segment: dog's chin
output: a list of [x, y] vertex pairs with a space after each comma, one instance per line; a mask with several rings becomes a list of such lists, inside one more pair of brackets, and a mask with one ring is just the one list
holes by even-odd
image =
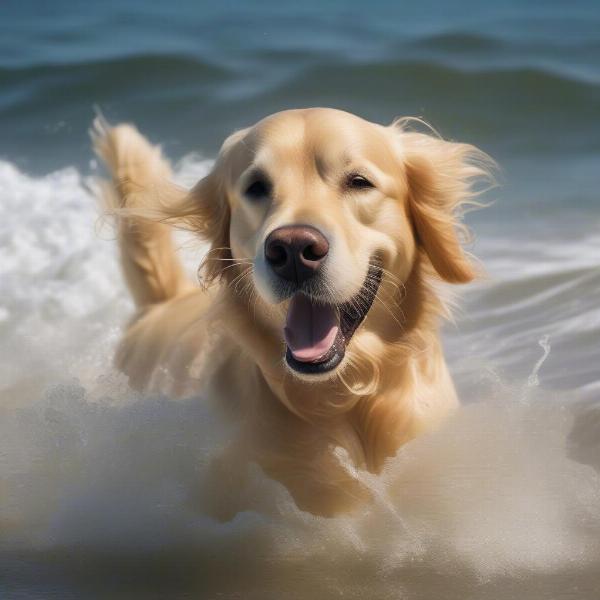
[[[382, 277], [382, 271], [379, 261], [372, 260], [369, 266], [368, 273], [359, 292], [349, 300], [338, 305], [326, 305], [311, 299], [308, 295], [303, 295], [301, 300], [295, 299], [304, 306], [301, 311], [310, 313], [310, 319], [314, 320], [318, 318], [314, 313], [319, 311], [327, 313], [331, 322], [327, 325], [331, 342], [327, 342], [327, 347], [324, 351], [313, 356], [306, 356], [306, 352], [290, 345], [289, 335], [286, 335], [285, 363], [289, 371], [302, 380], [316, 382], [331, 379], [343, 366], [346, 350], [351, 341], [353, 336], [367, 316], [377, 293]], [[295, 301], [293, 296], [291, 303]], [[307, 327], [312, 326], [307, 323]]]

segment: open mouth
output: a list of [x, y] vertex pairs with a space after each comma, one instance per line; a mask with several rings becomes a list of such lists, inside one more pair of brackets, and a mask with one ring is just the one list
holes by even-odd
[[338, 305], [318, 303], [301, 292], [296, 293], [290, 301], [284, 335], [287, 346], [286, 360], [291, 369], [303, 374], [321, 374], [331, 371], [339, 365], [344, 357], [346, 348], [356, 330], [367, 315], [376, 296], [382, 277], [382, 269], [378, 261], [371, 261], [367, 276], [359, 293], [349, 301]]

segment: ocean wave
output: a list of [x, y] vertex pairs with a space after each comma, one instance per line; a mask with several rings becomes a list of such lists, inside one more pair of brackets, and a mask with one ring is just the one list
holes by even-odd
[[463, 52], [495, 51], [508, 45], [501, 38], [489, 36], [484, 34], [465, 31], [448, 31], [431, 35], [424, 35], [415, 40], [412, 44], [418, 47], [429, 48], [450, 52], [458, 51]]
[[19, 113], [39, 109], [43, 111], [49, 102], [59, 98], [64, 103], [75, 104], [85, 99], [91, 104], [116, 92], [125, 95], [129, 93], [146, 94], [150, 96], [159, 95], [165, 89], [186, 88], [186, 82], [194, 82], [195, 92], [201, 92], [203, 85], [219, 85], [230, 78], [230, 74], [225, 67], [196, 58], [180, 55], [155, 55], [147, 54], [81, 62], [47, 64], [15, 68], [0, 67], [0, 87], [4, 88], [0, 99], [0, 109], [15, 111]]
[[[578, 586], [580, 595], [591, 599], [600, 582], [600, 462], [596, 451], [600, 428], [600, 405], [571, 386], [568, 391], [555, 390], [548, 372], [559, 368], [573, 351], [572, 363], [583, 360], [586, 350], [563, 346], [598, 325], [598, 308], [592, 300], [599, 283], [590, 252], [598, 238], [583, 238], [563, 252], [549, 250], [545, 236], [528, 240], [527, 254], [518, 253], [515, 242], [499, 235], [479, 250], [495, 279], [467, 292], [456, 330], [447, 331], [447, 346], [462, 394], [470, 402], [439, 431], [415, 440], [389, 461], [381, 477], [357, 474], [374, 493], [376, 501], [352, 517], [320, 519], [297, 510], [287, 491], [253, 466], [244, 479], [234, 471], [215, 479], [212, 465], [237, 425], [223, 422], [203, 397], [180, 400], [135, 395], [110, 363], [116, 342], [132, 307], [120, 275], [111, 226], [99, 227], [99, 214], [89, 188], [91, 182], [72, 167], [40, 177], [31, 177], [6, 162], [0, 162], [0, 320], [1, 344], [0, 463], [0, 577], [7, 592], [17, 595], [34, 583], [41, 597], [75, 598], [100, 593], [142, 599], [159, 589], [169, 589], [169, 596], [220, 594], [225, 597], [396, 598], [400, 595], [457, 598], [537, 597]], [[176, 168], [178, 180], [189, 186], [206, 171], [211, 162], [190, 155]], [[209, 506], [232, 507], [230, 521], [218, 521]], [[203, 247], [188, 247], [190, 265], [201, 259]], [[498, 259], [508, 240], [513, 251]]]
[[[437, 94], [452, 105], [456, 94], [468, 96], [475, 91], [487, 97], [499, 92], [501, 98], [511, 95], [515, 100], [520, 98], [529, 103], [543, 97], [546, 106], [539, 106], [539, 110], [551, 110], [555, 100], [568, 105], [595, 106], [600, 96], [600, 82], [594, 83], [578, 80], [576, 76], [570, 77], [555, 71], [551, 68], [519, 67], [462, 68], [435, 61], [407, 60], [385, 60], [376, 62], [354, 63], [336, 63], [322, 64], [306, 71], [297, 84], [306, 90], [326, 80], [332, 88], [340, 89], [340, 94], [351, 84], [356, 94], [372, 94], [375, 89], [379, 95], [389, 93], [395, 89], [417, 95], [421, 91], [420, 86], [426, 86], [429, 94], [422, 97], [431, 97]], [[526, 111], [528, 106], [519, 106], [520, 110]], [[353, 85], [360, 81], [360, 86]], [[414, 89], [415, 84], [420, 88]]]
[[[219, 95], [235, 75], [237, 88], [246, 89], [242, 84], [245, 77], [259, 80], [262, 84], [253, 88], [256, 95], [284, 94], [291, 99], [325, 89], [338, 90], [338, 97], [344, 97], [346, 88], [350, 87], [354, 95], [388, 94], [389, 99], [395, 98], [393, 91], [401, 91], [426, 98], [439, 96], [452, 105], [454, 96], [479, 92], [488, 97], [499, 93], [499, 101], [508, 97], [526, 102], [519, 110], [528, 111], [526, 105], [543, 97], [544, 105], [538, 106], [540, 110], [550, 110], [555, 103], [566, 109], [570, 107], [596, 108], [600, 92], [600, 81], [591, 81], [579, 78], [577, 72], [557, 67], [522, 64], [508, 65], [472, 65], [441, 58], [433, 60], [389, 57], [370, 61], [352, 60], [347, 57], [322, 57], [317, 62], [315, 53], [292, 52], [299, 64], [284, 74], [275, 69], [277, 76], [273, 78], [262, 62], [281, 60], [279, 53], [262, 53], [261, 62], [226, 66], [197, 57], [181, 55], [140, 55], [82, 62], [62, 63], [14, 68], [0, 67], [0, 82], [9, 101], [11, 86], [29, 85], [51, 94], [69, 90], [77, 95], [79, 91], [93, 96], [94, 90], [120, 89], [124, 91], [141, 85], [146, 89], [173, 86], [172, 92], [177, 93], [177, 86], [184, 90], [207, 88], [208, 95]], [[435, 38], [424, 43], [459, 43], [492, 44], [488, 38], [461, 35]], [[288, 53], [286, 60], [293, 62]]]
[[74, 77], [84, 73], [113, 73], [117, 75], [154, 72], [167, 75], [172, 72], [174, 76], [182, 73], [195, 75], [201, 77], [218, 79], [227, 76], [228, 69], [198, 57], [180, 54], [126, 54], [110, 58], [79, 60], [76, 56], [60, 62], [38, 62], [34, 64], [15, 66], [0, 66], [0, 83], [13, 83], [42, 76], [50, 77], [54, 75], [59, 77], [72, 73]]
[[589, 37], [558, 39], [551, 37], [545, 37], [532, 39], [527, 37], [515, 37], [514, 31], [511, 35], [501, 31], [496, 31], [487, 34], [480, 31], [472, 31], [466, 30], [448, 30], [431, 34], [424, 34], [417, 37], [411, 42], [413, 46], [426, 49], [434, 49], [451, 53], [455, 52], [468, 53], [483, 51], [488, 52], [496, 52], [503, 51], [508, 52], [512, 55], [521, 55], [521, 60], [525, 62], [533, 56], [553, 55], [557, 52], [557, 48], [567, 52], [567, 58], [575, 56], [579, 57], [580, 53], [597, 53], [600, 49], [600, 42], [596, 36]]

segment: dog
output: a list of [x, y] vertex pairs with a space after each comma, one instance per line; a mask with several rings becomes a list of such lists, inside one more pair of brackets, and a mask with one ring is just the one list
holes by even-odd
[[[369, 500], [370, 492], [357, 475], [362, 469], [376, 474], [404, 443], [435, 427], [458, 406], [457, 395], [445, 361], [439, 335], [440, 319], [449, 316], [443, 283], [464, 284], [475, 278], [479, 270], [464, 249], [464, 229], [459, 220], [465, 206], [476, 201], [477, 182], [488, 175], [489, 158], [471, 145], [447, 141], [415, 127], [408, 117], [385, 127], [336, 109], [314, 108], [279, 112], [227, 137], [210, 172], [189, 191], [172, 183], [170, 167], [160, 153], [130, 124], [111, 126], [97, 118], [93, 133], [95, 150], [110, 170], [111, 181], [102, 183], [102, 198], [116, 216], [123, 271], [137, 308], [117, 351], [116, 364], [139, 390], [157, 389], [178, 395], [203, 393], [243, 424], [233, 444], [239, 453], [286, 487], [300, 509], [328, 517], [351, 511]], [[191, 231], [211, 245], [199, 270], [201, 285], [185, 276], [171, 237], [173, 225]]]

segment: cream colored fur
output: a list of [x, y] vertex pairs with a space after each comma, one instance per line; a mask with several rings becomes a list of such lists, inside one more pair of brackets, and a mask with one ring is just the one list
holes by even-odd
[[[472, 183], [485, 173], [486, 157], [472, 146], [448, 142], [410, 129], [407, 119], [386, 128], [330, 108], [280, 112], [227, 139], [212, 171], [189, 192], [170, 183], [170, 171], [158, 148], [152, 146], [131, 126], [96, 123], [94, 146], [108, 167], [113, 180], [102, 187], [105, 199], [119, 217], [119, 238], [125, 276], [138, 308], [118, 350], [116, 362], [137, 389], [158, 389], [179, 395], [205, 393], [242, 421], [243, 429], [214, 471], [231, 469], [244, 458], [258, 463], [265, 472], [286, 486], [300, 508], [325, 516], [351, 510], [368, 500], [369, 492], [335, 454], [336, 446], [344, 449], [355, 468], [378, 472], [387, 458], [418, 433], [434, 427], [459, 404], [438, 337], [439, 319], [447, 313], [438, 291], [440, 282], [465, 283], [476, 275], [471, 261], [461, 246], [457, 211], [473, 197]], [[346, 359], [330, 376], [308, 379], [285, 367], [283, 331], [287, 302], [273, 304], [272, 282], [261, 251], [267, 234], [278, 226], [293, 223], [311, 224], [327, 233], [332, 249], [326, 273], [332, 301], [344, 302], [361, 288], [374, 252], [383, 260], [385, 275], [374, 305], [347, 348]], [[170, 225], [184, 226], [212, 244], [203, 269], [203, 287], [187, 281], [172, 247]], [[274, 183], [274, 197], [266, 204], [249, 203], [243, 196], [244, 185], [257, 167], [269, 173]], [[339, 183], [348, 171], [366, 173], [376, 188], [359, 194], [346, 192]], [[230, 509], [219, 507], [223, 517]]]

